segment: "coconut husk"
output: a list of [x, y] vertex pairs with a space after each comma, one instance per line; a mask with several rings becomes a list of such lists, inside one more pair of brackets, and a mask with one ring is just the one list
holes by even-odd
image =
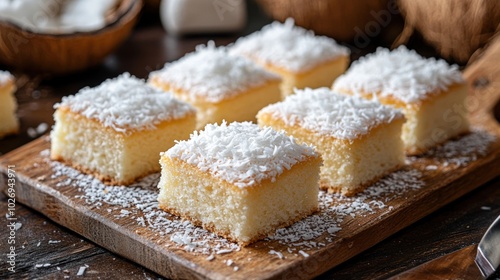
[[[477, 97], [473, 99], [469, 99], [468, 108], [471, 117], [477, 118], [481, 118], [481, 123], [485, 125], [494, 127], [498, 130], [498, 123], [500, 119], [500, 68], [498, 62], [500, 55], [500, 34], [496, 34], [483, 49], [477, 51], [473, 56], [464, 71], [464, 76], [469, 86], [469, 94]], [[481, 114], [474, 113], [480, 110]], [[485, 105], [489, 109], [484, 109]]]
[[422, 34], [423, 38], [439, 52], [442, 57], [462, 63], [466, 63], [472, 54], [479, 48], [485, 45], [494, 34], [500, 31], [500, 1], [496, 0], [455, 0], [451, 1], [421, 0], [398, 0], [398, 4], [405, 19], [405, 27], [401, 35], [395, 42], [394, 46], [407, 43], [409, 39], [415, 30]]
[[[372, 21], [377, 24], [376, 13], [382, 10], [387, 10], [389, 0], [352, 0], [348, 1], [344, 0], [256, 0], [266, 13], [276, 20], [283, 21], [290, 16], [295, 19], [296, 24], [305, 28], [314, 30], [317, 34], [329, 36], [341, 41], [352, 41], [358, 33], [365, 32], [368, 23]], [[386, 27], [380, 24], [379, 28]]]

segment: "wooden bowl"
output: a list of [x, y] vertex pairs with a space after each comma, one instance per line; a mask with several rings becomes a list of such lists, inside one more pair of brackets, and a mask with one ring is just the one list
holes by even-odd
[[97, 65], [102, 62], [104, 58], [116, 49], [128, 36], [132, 30], [142, 6], [142, 0], [122, 0], [107, 18], [109, 24], [102, 29], [91, 32], [81, 32], [69, 34], [41, 34], [25, 30], [14, 24], [6, 22], [0, 22], [0, 63], [28, 72], [40, 73], [52, 75], [61, 75], [82, 70]]
[[376, 22], [373, 14], [387, 8], [388, 0], [353, 0], [349, 1], [343, 0], [257, 0], [266, 13], [275, 19], [283, 22], [286, 18], [291, 17], [295, 19], [296, 24], [305, 28], [314, 30], [317, 34], [329, 36], [341, 41], [352, 41], [358, 32], [364, 32], [368, 23], [372, 21]]

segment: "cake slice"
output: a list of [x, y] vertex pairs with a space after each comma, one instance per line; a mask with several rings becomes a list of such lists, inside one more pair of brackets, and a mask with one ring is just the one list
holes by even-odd
[[258, 113], [257, 117], [259, 126], [270, 126], [277, 130], [283, 130], [302, 143], [313, 144], [324, 160], [324, 164], [321, 168], [320, 177], [321, 188], [334, 192], [340, 192], [345, 195], [352, 195], [363, 190], [376, 180], [403, 165], [404, 161], [404, 154], [403, 143], [400, 136], [402, 127], [405, 120], [403, 114], [397, 110], [382, 105], [378, 103], [360, 98], [337, 94], [326, 88], [296, 90], [296, 94], [288, 97], [283, 101], [266, 107]]
[[315, 36], [313, 32], [294, 25], [294, 21], [290, 18], [283, 23], [275, 22], [248, 36], [238, 39], [231, 49], [232, 54], [241, 55], [250, 59], [269, 70], [280, 75], [284, 79], [281, 88], [282, 98], [292, 93], [294, 88], [308, 88], [329, 87], [336, 78], [345, 71], [349, 63], [349, 49], [337, 44], [335, 40], [324, 36]]
[[17, 105], [14, 93], [16, 89], [14, 82], [14, 78], [9, 72], [5, 71], [0, 71], [0, 138], [10, 134], [14, 134], [18, 133], [19, 129], [19, 122], [16, 113]]
[[159, 159], [159, 153], [173, 146], [175, 140], [187, 139], [194, 129], [196, 120], [194, 107], [175, 99], [169, 94], [151, 87], [143, 81], [126, 73], [116, 78], [105, 81], [100, 86], [93, 88], [84, 88], [75, 95], [63, 98], [61, 103], [55, 105], [56, 110], [54, 114], [55, 125], [51, 134], [51, 158], [64, 162], [84, 172], [91, 174], [108, 184], [120, 184], [127, 185], [133, 183], [137, 179], [160, 170]]
[[400, 109], [404, 112], [407, 120], [403, 128], [402, 136], [404, 141], [407, 154], [413, 155], [422, 153], [430, 148], [451, 138], [467, 132], [469, 128], [466, 105], [467, 86], [461, 74], [456, 65], [450, 66], [444, 60], [426, 59], [402, 46], [392, 52], [386, 49], [379, 48], [376, 53], [368, 55], [353, 63], [352, 67], [333, 84], [333, 91], [359, 96], [370, 99], [374, 98], [383, 104]]
[[202, 129], [207, 123], [218, 123], [224, 120], [229, 122], [236, 121], [255, 121], [255, 116], [258, 111], [265, 106], [280, 100], [280, 92], [279, 87], [281, 80], [278, 75], [273, 74], [243, 58], [230, 56], [225, 47], [216, 48], [212, 41], [206, 46], [198, 46], [195, 52], [188, 54], [179, 60], [172, 63], [167, 63], [163, 69], [150, 74], [149, 83], [158, 88], [171, 92], [178, 98], [193, 105], [197, 110], [197, 129]]
[[194, 223], [224, 237], [237, 242], [242, 245], [247, 245], [282, 227], [289, 225], [317, 211], [318, 207], [318, 182], [321, 159], [310, 146], [296, 144], [294, 140], [281, 132], [277, 132], [269, 128], [261, 128], [249, 122], [227, 124], [223, 121], [222, 125], [208, 124], [203, 131], [193, 133], [188, 141], [181, 141], [161, 156], [162, 173], [159, 184], [160, 192], [158, 199], [161, 208], [171, 213], [190, 220]]

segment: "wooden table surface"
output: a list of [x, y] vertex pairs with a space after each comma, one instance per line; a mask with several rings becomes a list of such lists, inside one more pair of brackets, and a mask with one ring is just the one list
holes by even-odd
[[[45, 78], [13, 72], [18, 79], [19, 90], [16, 94], [19, 104], [19, 114], [22, 126], [20, 134], [0, 140], [0, 153], [4, 154], [34, 139], [37, 126], [42, 123], [52, 125], [53, 104], [59, 101], [63, 96], [76, 93], [81, 87], [97, 85], [107, 78], [114, 77], [125, 71], [144, 79], [150, 71], [161, 68], [165, 62], [174, 60], [193, 50], [196, 45], [212, 39], [218, 44], [226, 44], [234, 41], [238, 36], [250, 33], [270, 21], [250, 5], [252, 12], [248, 26], [241, 34], [221, 36], [194, 36], [179, 38], [168, 35], [164, 32], [155, 16], [143, 14], [141, 22], [132, 35], [116, 53], [108, 57], [102, 65], [82, 73], [60, 78]], [[500, 177], [483, 186], [396, 234], [347, 262], [325, 273], [319, 279], [384, 279], [404, 272], [426, 262], [478, 243], [488, 226], [500, 213]], [[142, 267], [111, 253], [74, 233], [52, 222], [40, 214], [18, 203], [15, 213], [21, 226], [16, 234], [16, 273], [9, 273], [5, 257], [10, 247], [7, 243], [9, 231], [2, 229], [0, 233], [0, 250], [2, 257], [0, 264], [0, 279], [45, 278], [55, 279], [76, 278], [79, 268], [87, 266], [84, 277], [95, 279], [159, 279], [158, 275]], [[376, 45], [387, 45], [393, 35], [401, 25], [401, 20], [395, 16], [386, 33], [373, 39], [367, 47], [354, 49], [353, 59], [373, 50]], [[411, 46], [424, 53], [430, 53], [429, 48], [418, 38], [410, 42]], [[5, 217], [8, 208], [6, 195], [0, 194], [0, 216]], [[36, 265], [47, 264], [44, 268]], [[1, 65], [0, 69], [8, 69]]]

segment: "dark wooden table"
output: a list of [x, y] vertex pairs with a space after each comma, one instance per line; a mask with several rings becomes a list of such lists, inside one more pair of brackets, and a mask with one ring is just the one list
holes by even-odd
[[[53, 124], [52, 116], [54, 103], [59, 101], [63, 96], [76, 93], [81, 87], [97, 85], [107, 78], [114, 77], [125, 71], [145, 79], [150, 71], [161, 68], [165, 62], [174, 60], [193, 50], [196, 45], [212, 39], [218, 44], [227, 44], [234, 41], [237, 37], [259, 29], [270, 20], [251, 6], [250, 22], [245, 30], [240, 34], [221, 36], [201, 36], [178, 38], [165, 34], [156, 17], [151, 15], [144, 15], [141, 22], [132, 35], [116, 53], [108, 57], [102, 65], [85, 72], [58, 78], [31, 76], [15, 72], [19, 89], [16, 94], [19, 104], [19, 114], [22, 126], [20, 134], [0, 140], [0, 153], [6, 153], [34, 139], [34, 132], [40, 123]], [[500, 177], [492, 181], [398, 233], [338, 267], [334, 268], [320, 277], [322, 279], [382, 279], [402, 273], [423, 263], [477, 243], [489, 225], [500, 213]], [[80, 267], [86, 267], [85, 278], [118, 279], [156, 279], [160, 277], [154, 273], [119, 256], [115, 255], [72, 232], [55, 224], [40, 214], [22, 205], [16, 204], [16, 215], [21, 226], [16, 235], [18, 247], [16, 259], [16, 273], [7, 272], [6, 254], [8, 250], [8, 231], [3, 228], [0, 232], [0, 250], [2, 257], [0, 264], [0, 278], [20, 279], [25, 278], [75, 278]], [[401, 19], [395, 16], [391, 24], [384, 33], [372, 39], [368, 46], [356, 49], [353, 53], [353, 59], [373, 50], [378, 45], [387, 46], [401, 27]], [[429, 47], [421, 43], [421, 39], [417, 38], [409, 43], [422, 53], [433, 54]], [[5, 217], [8, 208], [6, 196], [0, 193], [0, 216]], [[36, 267], [36, 264], [48, 264], [44, 267]]]

